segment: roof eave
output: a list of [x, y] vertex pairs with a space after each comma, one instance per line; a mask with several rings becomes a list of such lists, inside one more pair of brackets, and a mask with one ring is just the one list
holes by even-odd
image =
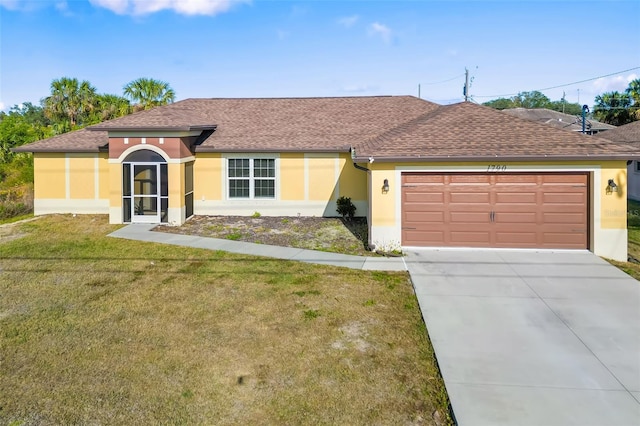
[[29, 149], [21, 147], [11, 148], [11, 152], [20, 153], [26, 152], [35, 153], [93, 153], [106, 152], [106, 149], [101, 147], [89, 148], [57, 148], [53, 147], [49, 148], [35, 148]]
[[640, 158], [640, 153], [636, 154], [628, 153], [630, 154], [614, 154], [592, 155], [541, 155], [519, 156], [503, 156], [499, 155], [489, 156], [485, 155], [481, 156], [421, 156], [417, 155], [411, 156], [390, 156], [386, 157], [370, 156], [365, 157], [359, 156], [354, 158], [353, 162], [360, 163], [381, 162], [446, 162], [457, 161], [480, 162], [490, 161], [495, 164], [496, 161], [524, 162], [529, 161], [589, 161], [593, 160], [606, 161], [619, 161]]
[[196, 147], [196, 153], [200, 152], [221, 153], [266, 153], [289, 152], [331, 153], [340, 152], [349, 152], [351, 147], [335, 147], [331, 148], [311, 147], [306, 148], [302, 147], [298, 148], [280, 148], [276, 147], [266, 148], [238, 148], [210, 147], [201, 145]]
[[90, 126], [85, 129], [92, 131], [121, 132], [135, 131], [136, 132], [145, 131], [162, 132], [160, 131], [175, 132], [185, 132], [196, 131], [213, 130], [218, 127], [214, 124], [208, 125], [178, 126], [124, 126], [110, 127]]

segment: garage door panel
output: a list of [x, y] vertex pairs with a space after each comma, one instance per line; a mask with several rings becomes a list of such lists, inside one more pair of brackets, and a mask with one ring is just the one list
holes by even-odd
[[462, 192], [458, 193], [449, 193], [449, 200], [451, 204], [461, 203], [465, 204], [470, 203], [480, 203], [485, 204], [489, 203], [490, 199], [490, 194], [487, 192], [476, 192], [478, 193], [470, 192]]
[[564, 212], [560, 213], [543, 213], [543, 222], [549, 224], [574, 224], [578, 225], [583, 224], [586, 222], [585, 214], [581, 212], [571, 213]]
[[412, 192], [407, 194], [406, 198], [406, 202], [411, 203], [440, 203], [440, 204], [444, 202], [444, 194], [441, 192]]
[[445, 175], [437, 174], [431, 174], [417, 173], [415, 174], [403, 174], [402, 179], [403, 185], [407, 185], [425, 183], [444, 185]]
[[582, 173], [576, 174], [543, 174], [539, 175], [543, 186], [548, 184], [555, 185], [575, 185], [582, 186], [586, 188], [587, 185], [586, 174]]
[[496, 186], [505, 185], [511, 186], [519, 184], [533, 186], [538, 186], [539, 176], [532, 174], [495, 174], [494, 177]]
[[485, 185], [490, 184], [491, 175], [477, 174], [451, 174], [449, 175], [444, 175], [449, 177], [449, 185], [452, 186], [462, 185], [469, 184], [480, 184]]
[[537, 220], [537, 214], [534, 212], [496, 212], [495, 217], [495, 222], [500, 224], [504, 223], [527, 224], [536, 224]]
[[434, 244], [445, 245], [444, 232], [435, 230], [431, 231], [407, 230], [403, 232], [403, 245], [409, 245], [422, 246], [424, 241], [430, 241]]
[[556, 245], [561, 245], [565, 248], [583, 249], [584, 247], [583, 239], [578, 234], [565, 232], [566, 233], [543, 233], [543, 246], [551, 248], [557, 248]]
[[[575, 248], [588, 248], [588, 175], [584, 173], [569, 174], [557, 173], [522, 173], [518, 174], [500, 173], [489, 174], [475, 173], [402, 173], [402, 208], [403, 244], [435, 246]], [[416, 185], [407, 185], [410, 181]]]
[[534, 232], [496, 232], [496, 243], [500, 244], [503, 246], [507, 246], [511, 247], [515, 245], [521, 247], [525, 244], [532, 246], [535, 246], [537, 243], [537, 232], [533, 231]]
[[537, 192], [525, 192], [523, 189], [522, 191], [508, 192], [498, 192], [496, 195], [496, 204], [537, 204]]
[[543, 204], [559, 204], [563, 205], [574, 204], [582, 205], [586, 203], [586, 194], [578, 193], [556, 192], [558, 193], [546, 192], [543, 195], [542, 200]]
[[489, 223], [489, 212], [452, 212], [449, 214], [450, 222], [453, 223], [460, 223], [458, 224], [472, 223], [476, 224], [481, 223]]
[[454, 244], [481, 244], [484, 246], [490, 242], [490, 233], [481, 231], [452, 231], [450, 234], [450, 242]]
[[414, 223], [425, 223], [434, 222], [440, 224], [444, 221], [445, 217], [445, 212], [406, 212], [404, 218], [408, 221]]

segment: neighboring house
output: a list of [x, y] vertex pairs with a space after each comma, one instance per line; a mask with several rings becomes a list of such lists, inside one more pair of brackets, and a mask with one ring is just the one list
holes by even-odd
[[[582, 133], [582, 119], [581, 115], [572, 115], [563, 113], [556, 111], [543, 108], [530, 109], [522, 108], [503, 109], [502, 112], [512, 116], [544, 124], [550, 125], [554, 127]], [[604, 123], [591, 119], [585, 119], [585, 134], [593, 135], [616, 128], [616, 126]]]
[[[635, 147], [636, 152], [640, 152], [640, 121], [636, 121], [628, 124], [623, 125], [598, 136], [617, 143], [623, 143]], [[627, 172], [627, 197], [640, 202], [640, 160], [628, 161]]]
[[[60, 213], [107, 213], [111, 223], [182, 223], [192, 215], [234, 215], [337, 216], [336, 199], [349, 196], [357, 207], [357, 214], [368, 218], [370, 243], [378, 248], [405, 246], [589, 249], [599, 255], [626, 261], [626, 160], [640, 159], [633, 148], [515, 118], [506, 121], [504, 113], [471, 103], [441, 106], [411, 96], [265, 99], [190, 99], [112, 120], [84, 129], [20, 147], [17, 151], [34, 152], [35, 214]], [[616, 183], [620, 192], [610, 191], [609, 179]]]

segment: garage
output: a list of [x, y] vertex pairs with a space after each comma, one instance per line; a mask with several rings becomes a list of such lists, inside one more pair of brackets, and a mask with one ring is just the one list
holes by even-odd
[[412, 172], [402, 174], [402, 246], [458, 247], [525, 248], [569, 249], [588, 249], [589, 235], [589, 189], [587, 173], [434, 173]]

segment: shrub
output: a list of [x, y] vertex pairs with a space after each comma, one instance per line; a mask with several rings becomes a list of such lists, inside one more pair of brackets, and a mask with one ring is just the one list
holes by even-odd
[[23, 185], [6, 190], [0, 190], [0, 220], [27, 214], [33, 212], [33, 191], [30, 185]]
[[350, 219], [354, 217], [356, 209], [356, 206], [351, 202], [351, 198], [343, 196], [337, 199], [337, 207], [336, 211], [341, 214], [343, 218], [348, 218]]

